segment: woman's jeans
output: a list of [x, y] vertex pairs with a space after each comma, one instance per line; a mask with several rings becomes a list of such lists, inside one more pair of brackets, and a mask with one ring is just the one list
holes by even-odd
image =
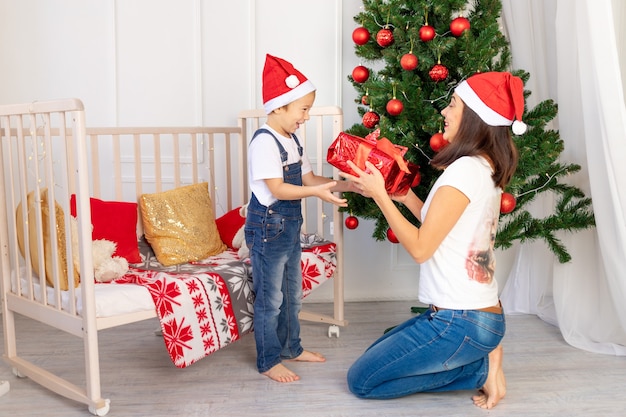
[[299, 202], [280, 201], [268, 208], [259, 204], [254, 197], [248, 207], [245, 230], [246, 242], [249, 248], [252, 266], [253, 288], [255, 293], [254, 312], [254, 331], [257, 353], [257, 368], [262, 374], [285, 359], [295, 358], [302, 353], [298, 315], [301, 309], [302, 297], [301, 248], [300, 231], [302, 224], [301, 207]]
[[415, 393], [474, 389], [481, 388], [485, 383], [489, 368], [488, 354], [499, 344], [505, 332], [505, 320], [504, 315], [471, 310], [429, 310], [403, 323], [382, 336], [351, 366], [347, 375], [349, 389], [356, 395], [363, 398], [384, 399], [395, 398]]

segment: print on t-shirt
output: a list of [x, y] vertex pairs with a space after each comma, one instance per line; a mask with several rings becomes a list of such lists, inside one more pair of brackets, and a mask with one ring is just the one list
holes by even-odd
[[495, 272], [495, 256], [494, 249], [495, 239], [498, 222], [498, 215], [494, 212], [492, 208], [488, 207], [485, 214], [485, 221], [475, 235], [477, 239], [471, 244], [466, 261], [466, 268], [468, 275], [471, 279], [480, 283], [488, 284], [493, 280]]

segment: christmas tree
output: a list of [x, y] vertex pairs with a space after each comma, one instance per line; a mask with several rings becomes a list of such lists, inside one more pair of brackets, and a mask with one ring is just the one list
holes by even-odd
[[[443, 119], [440, 112], [447, 104], [455, 87], [459, 82], [477, 72], [496, 71], [510, 71], [527, 83], [530, 74], [522, 70], [510, 68], [511, 55], [508, 43], [499, 26], [501, 7], [500, 0], [477, 0], [469, 3], [465, 0], [363, 0], [363, 11], [353, 17], [358, 26], [352, 33], [356, 54], [362, 61], [348, 77], [358, 93], [356, 101], [362, 121], [346, 130], [348, 134], [364, 137], [379, 128], [381, 135], [397, 145], [407, 147], [406, 160], [419, 166], [421, 182], [412, 189], [423, 201], [440, 172], [429, 165], [430, 158], [446, 143], [441, 136]], [[513, 137], [521, 156], [515, 176], [503, 194], [501, 218], [495, 244], [497, 248], [507, 249], [516, 241], [520, 242], [543, 239], [561, 263], [572, 259], [557, 236], [557, 232], [587, 229], [595, 224], [590, 199], [578, 188], [562, 181], [580, 169], [579, 165], [561, 162], [559, 158], [564, 146], [558, 132], [546, 127], [557, 115], [557, 104], [547, 99], [531, 109], [526, 108], [523, 120], [528, 126], [526, 134]], [[356, 194], [348, 194], [349, 206], [343, 211], [351, 213], [345, 224], [353, 229], [355, 216], [375, 220], [374, 239], [395, 241], [383, 215], [372, 200]], [[553, 193], [555, 198], [554, 212], [543, 218], [533, 217], [526, 208], [540, 193]], [[401, 205], [397, 205], [404, 215], [418, 225], [418, 220]]]

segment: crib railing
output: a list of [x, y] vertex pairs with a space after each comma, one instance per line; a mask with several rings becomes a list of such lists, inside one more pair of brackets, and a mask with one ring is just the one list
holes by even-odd
[[[111, 317], [96, 317], [92, 248], [90, 198], [136, 202], [140, 194], [156, 192], [204, 181], [208, 182], [216, 217], [248, 201], [246, 150], [250, 123], [258, 125], [265, 114], [258, 111], [241, 113], [239, 127], [86, 128], [83, 104], [77, 98], [17, 105], [0, 106], [0, 281], [4, 344], [4, 359], [18, 375], [25, 376], [56, 393], [87, 405], [92, 414], [105, 415], [109, 409], [109, 401], [101, 397], [98, 339], [97, 331], [157, 316], [153, 309]], [[17, 354], [16, 313], [64, 331], [84, 340], [85, 387], [77, 386]], [[332, 206], [316, 200], [306, 203], [305, 216], [312, 219], [303, 231], [315, 232], [337, 243], [337, 265], [334, 282], [334, 314], [330, 316], [302, 312], [302, 319], [328, 323], [333, 327], [346, 324], [343, 309], [342, 215]], [[340, 108], [315, 108], [311, 111], [312, 119], [299, 134], [319, 175], [336, 176], [336, 172], [325, 163], [325, 150], [343, 126]], [[77, 228], [76, 232], [77, 248], [72, 243], [69, 201], [72, 195], [76, 195]], [[138, 220], [137, 237], [141, 236], [141, 222]], [[73, 285], [80, 275], [80, 285]]]
[[[246, 149], [239, 127], [89, 127], [87, 131], [90, 153], [89, 158], [91, 170], [90, 174], [92, 194], [98, 198], [119, 201], [136, 201], [141, 194], [156, 192], [205, 181], [209, 183], [209, 191], [216, 217], [247, 202], [248, 196], [247, 179], [245, 174], [246, 160]], [[138, 236], [142, 235], [141, 222], [138, 223]]]
[[[93, 262], [91, 252], [91, 230], [84, 105], [77, 98], [46, 102], [36, 102], [22, 105], [0, 106], [0, 158], [2, 162], [0, 173], [0, 237], [2, 273], [2, 308], [5, 337], [4, 359], [12, 366], [16, 374], [23, 375], [66, 397], [86, 403], [94, 413], [98, 410], [108, 410], [108, 401], [101, 398], [100, 387], [97, 327], [94, 303], [77, 303], [78, 295], [84, 300], [94, 297]], [[84, 339], [85, 367], [89, 370], [86, 388], [81, 388], [18, 356], [15, 323], [15, 314], [21, 314]], [[67, 238], [71, 230], [69, 210], [56, 202], [69, 201], [70, 194], [76, 194], [78, 218], [77, 237], [79, 244], [84, 250], [79, 257], [78, 267], [74, 266], [71, 239]], [[78, 272], [83, 279], [80, 286], [75, 288], [74, 282]]]
[[[110, 403], [101, 397], [98, 344], [98, 331], [103, 329], [157, 316], [153, 309], [111, 317], [96, 317], [91, 238], [90, 196], [106, 200], [137, 202], [141, 194], [161, 191], [193, 183], [208, 182], [216, 217], [246, 202], [248, 193], [244, 171], [246, 148], [238, 127], [86, 128], [84, 109], [80, 100], [70, 99], [0, 107], [0, 225], [2, 313], [4, 333], [4, 360], [13, 367], [15, 374], [28, 377], [60, 395], [87, 404], [92, 414], [105, 415]], [[86, 375], [85, 387], [79, 387], [26, 360], [18, 354], [15, 314], [19, 314], [62, 330], [83, 339]], [[76, 195], [78, 249], [73, 247], [70, 236], [70, 197]], [[137, 221], [137, 236], [141, 236], [141, 221]], [[80, 284], [75, 287], [73, 277], [80, 275]]]

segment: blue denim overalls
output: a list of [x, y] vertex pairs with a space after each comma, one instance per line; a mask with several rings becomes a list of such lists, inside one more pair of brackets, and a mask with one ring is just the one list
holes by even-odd
[[[254, 331], [257, 353], [257, 366], [260, 373], [266, 372], [284, 359], [291, 359], [300, 355], [303, 350], [300, 338], [300, 326], [298, 318], [302, 301], [302, 281], [300, 232], [302, 224], [301, 200], [278, 200], [268, 207], [261, 204], [253, 193], [248, 207], [244, 231], [252, 265], [253, 287], [255, 293], [254, 312]], [[280, 151], [283, 164], [283, 178], [285, 183], [302, 186], [301, 161], [287, 165], [288, 154], [275, 136], [268, 129], [260, 129], [255, 132], [252, 141], [260, 132], [272, 135]], [[304, 154], [296, 135], [292, 135], [297, 144], [300, 157]]]

